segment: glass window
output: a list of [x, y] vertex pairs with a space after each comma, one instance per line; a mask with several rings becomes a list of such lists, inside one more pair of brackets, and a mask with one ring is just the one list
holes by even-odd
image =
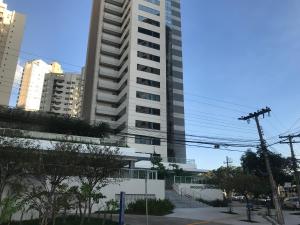
[[139, 128], [151, 129], [156, 130], [160, 130], [160, 123], [157, 123], [145, 121], [136, 120], [136, 127]]
[[158, 101], [159, 103], [160, 99], [160, 95], [152, 94], [138, 91], [136, 93], [136, 97], [138, 98], [150, 100], [154, 101]]
[[154, 68], [152, 67], [139, 64], [137, 64], [137, 70], [140, 71], [154, 74], [159, 75], [160, 75], [160, 69]]
[[138, 57], [151, 60], [156, 62], [160, 62], [160, 57], [158, 56], [147, 53], [142, 52], [138, 51], [137, 54]]
[[138, 28], [138, 32], [143, 34], [151, 36], [156, 38], [160, 38], [160, 33], [143, 28], [139, 27]]
[[135, 143], [138, 144], [154, 145], [160, 146], [161, 144], [160, 138], [157, 138], [145, 136], [137, 136], [139, 135], [135, 136]]
[[146, 6], [139, 4], [139, 10], [149, 13], [155, 15], [160, 16], [160, 11]]
[[153, 115], [160, 116], [160, 109], [153, 108], [141, 106], [136, 106], [136, 112], [141, 113]]
[[146, 0], [144, 1], [152, 3], [156, 5], [160, 5], [160, 0]]
[[160, 88], [160, 82], [146, 79], [138, 77], [137, 79], [137, 83], [140, 84], [148, 86], [157, 87], [155, 88]]
[[139, 45], [151, 48], [158, 50], [160, 50], [160, 45], [152, 42], [146, 41], [141, 39], [137, 39], [139, 40], [137, 41]]
[[143, 16], [139, 15], [138, 18], [139, 21], [149, 24], [159, 27], [160, 27], [160, 22], [147, 18]]

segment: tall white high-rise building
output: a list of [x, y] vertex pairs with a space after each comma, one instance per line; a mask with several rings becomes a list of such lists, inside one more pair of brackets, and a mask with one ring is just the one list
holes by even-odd
[[9, 11], [6, 4], [2, 1], [4, 0], [0, 0], [0, 105], [8, 105], [10, 98], [16, 71], [19, 54], [20, 49], [24, 31], [25, 21], [25, 16], [21, 14], [14, 11]]
[[51, 64], [46, 63], [42, 60], [34, 60], [26, 63], [24, 68], [22, 80], [18, 98], [17, 107], [19, 107], [29, 111], [38, 111], [40, 108], [41, 96], [42, 96], [45, 74], [50, 73], [64, 73], [59, 63], [55, 62]]
[[108, 122], [128, 146], [133, 147], [142, 152], [160, 154], [163, 158], [172, 157], [184, 160], [186, 156], [184, 141], [185, 137], [184, 118], [182, 60], [180, 0], [94, 0], [93, 5], [86, 65], [86, 76], [83, 112], [84, 118], [92, 123], [99, 122]]

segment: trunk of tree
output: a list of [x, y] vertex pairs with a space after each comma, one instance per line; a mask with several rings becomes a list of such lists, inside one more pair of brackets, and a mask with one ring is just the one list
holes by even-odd
[[105, 210], [103, 218], [102, 225], [105, 225], [106, 223], [106, 216], [107, 214]]
[[82, 214], [80, 225], [83, 225], [84, 224], [85, 216], [86, 218], [87, 208], [87, 202], [85, 202], [83, 216]]
[[55, 213], [52, 218], [52, 225], [55, 225], [56, 223], [56, 217], [57, 217]]
[[246, 202], [247, 206], [246, 204], [247, 212], [247, 220], [251, 222], [251, 212], [249, 200], [246, 194], [245, 196]]
[[88, 199], [88, 223], [90, 220], [92, 209], [92, 200], [90, 196]]
[[66, 207], [64, 207], [63, 220], [64, 225], [66, 222], [66, 217], [67, 211]]
[[51, 200], [50, 202], [51, 206], [51, 215], [52, 225], [55, 225], [56, 221], [56, 201], [55, 194], [56, 186], [52, 184], [50, 194], [50, 196], [49, 196]]
[[22, 211], [20, 218], [20, 222], [19, 220], [20, 224], [21, 225], [22, 225], [23, 221], [24, 211], [25, 213], [25, 208], [23, 208]]
[[228, 211], [231, 215], [233, 213], [232, 204], [232, 194], [231, 190], [228, 194], [228, 200], [227, 198], [228, 204]]

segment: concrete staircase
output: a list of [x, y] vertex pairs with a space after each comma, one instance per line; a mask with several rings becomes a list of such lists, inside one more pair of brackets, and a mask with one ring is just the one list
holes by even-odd
[[209, 206], [203, 203], [197, 201], [188, 196], [181, 196], [178, 194], [173, 190], [166, 190], [165, 193], [165, 198], [169, 200], [174, 204], [175, 208], [196, 208], [209, 207]]

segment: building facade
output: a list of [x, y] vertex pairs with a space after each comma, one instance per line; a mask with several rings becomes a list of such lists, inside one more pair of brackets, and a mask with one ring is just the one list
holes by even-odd
[[2, 1], [4, 0], [0, 0], [0, 105], [8, 105], [9, 103], [11, 93], [15, 76], [19, 54], [20, 49], [24, 31], [25, 21], [25, 16], [21, 14], [14, 11], [9, 11], [6, 4]]
[[[178, 0], [94, 0], [91, 21], [86, 67], [85, 95], [84, 96], [83, 117], [92, 123], [101, 122], [107, 122], [117, 131], [119, 136], [129, 146], [137, 149], [142, 152], [160, 154], [163, 158], [179, 156], [185, 158], [185, 148], [180, 145], [180, 149], [176, 149], [175, 136], [168, 133], [171, 131], [175, 134], [180, 129], [181, 139], [184, 139], [184, 122], [182, 122], [184, 112], [183, 107], [183, 100], [175, 102], [173, 94], [171, 96], [168, 92], [183, 94], [182, 89], [176, 92], [172, 88], [176, 82], [180, 80], [173, 79], [173, 69], [179, 70], [182, 85], [182, 66], [178, 68], [173, 67], [174, 59], [181, 60], [181, 45], [175, 45], [181, 43], [181, 37], [172, 36], [173, 27], [172, 22], [172, 11], [180, 12]], [[176, 20], [180, 22], [180, 16], [177, 12]], [[176, 58], [173, 53], [173, 37], [175, 50]], [[171, 26], [168, 21], [171, 13]], [[178, 109], [177, 105], [183, 108]]]
[[21, 83], [23, 74], [23, 69], [24, 69], [18, 62], [15, 75], [13, 85], [10, 99], [9, 106], [14, 107], [16, 107]]
[[27, 62], [24, 67], [23, 75], [20, 89], [18, 99], [17, 106], [24, 109], [28, 111], [38, 111], [40, 108], [41, 96], [42, 96], [45, 74], [50, 73], [64, 73], [59, 63], [55, 62], [51, 64], [46, 63], [42, 60], [32, 60], [34, 61]]
[[80, 118], [81, 116], [82, 101], [83, 93], [83, 87], [84, 81], [81, 74], [66, 73], [61, 74], [51, 73], [50, 74], [46, 74], [43, 89], [40, 107], [40, 111], [48, 112], [65, 115], [70, 115], [71, 117], [75, 117]]

